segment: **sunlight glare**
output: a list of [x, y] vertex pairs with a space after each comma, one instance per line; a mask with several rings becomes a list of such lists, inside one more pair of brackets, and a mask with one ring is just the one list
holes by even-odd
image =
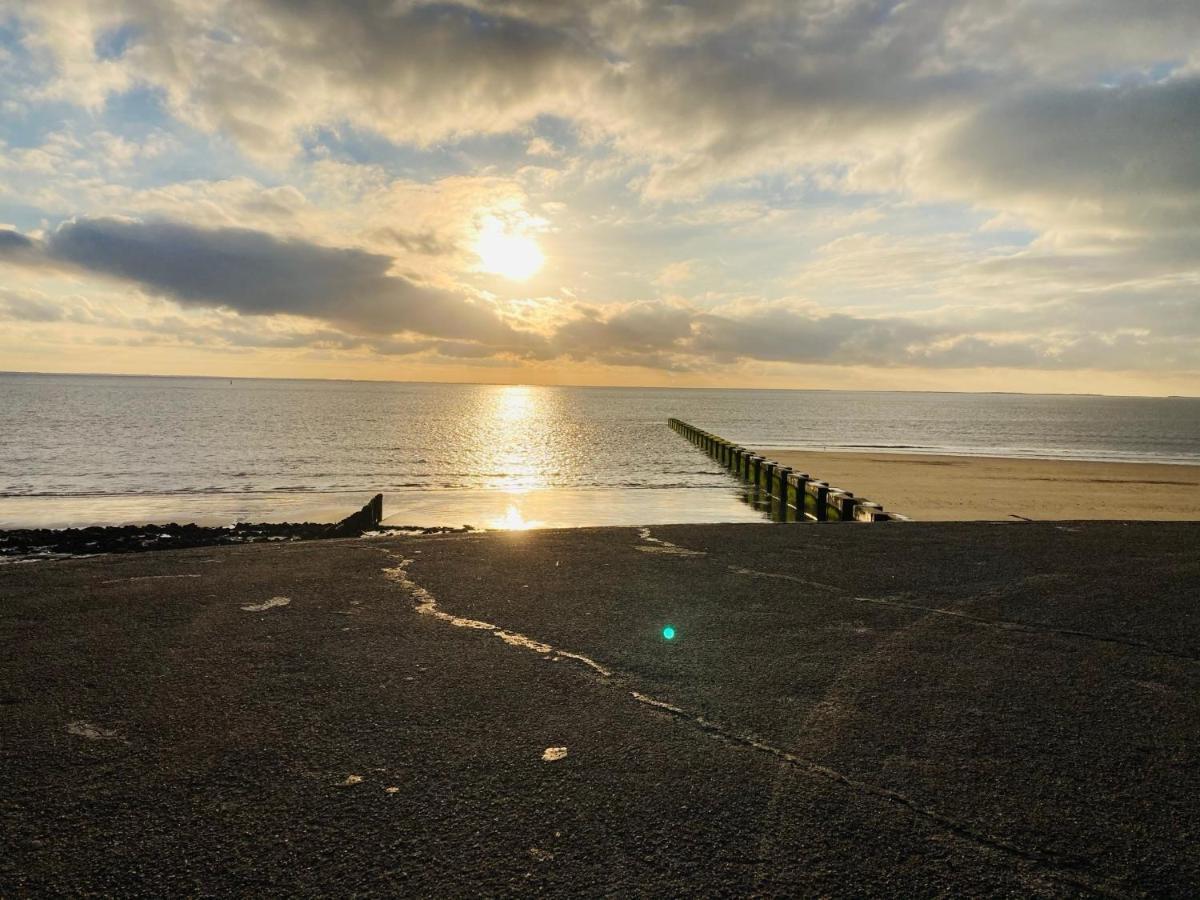
[[490, 387], [491, 400], [489, 413], [480, 423], [483, 432], [489, 434], [486, 454], [490, 459], [487, 470], [494, 473], [490, 487], [511, 494], [523, 494], [546, 486], [545, 473], [547, 466], [545, 441], [532, 438], [539, 430], [543, 392], [525, 385], [511, 385]]
[[503, 517], [496, 518], [488, 522], [488, 527], [495, 529], [523, 531], [539, 527], [542, 523], [540, 521], [526, 520], [519, 509], [513, 504], [509, 504]]
[[529, 419], [535, 412], [535, 404], [530, 390], [527, 386], [519, 385], [500, 387], [496, 412], [497, 418], [507, 426], [511, 426]]
[[494, 216], [488, 216], [483, 222], [475, 248], [480, 260], [480, 268], [488, 273], [498, 274], [511, 280], [520, 281], [526, 280], [542, 268], [545, 258], [537, 243], [523, 231], [509, 225]]

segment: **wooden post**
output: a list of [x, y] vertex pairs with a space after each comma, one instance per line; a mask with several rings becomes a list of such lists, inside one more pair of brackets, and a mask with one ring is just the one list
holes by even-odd
[[772, 489], [772, 493], [779, 498], [779, 521], [784, 522], [788, 521], [788, 483], [792, 468], [776, 464], [775, 475], [775, 483]]
[[834, 521], [852, 521], [854, 517], [854, 511], [857, 501], [852, 492], [845, 491], [839, 488], [830, 487], [827, 498], [827, 519]]
[[808, 473], [793, 473], [789, 478], [789, 493], [794, 499], [795, 521], [802, 522], [806, 520], [807, 498], [807, 486], [810, 479]]
[[867, 522], [883, 521], [887, 520], [888, 516], [879, 504], [866, 501], [856, 504], [854, 512], [854, 521]]
[[806, 501], [805, 505], [806, 513], [811, 504], [812, 510], [811, 514], [816, 521], [827, 521], [827, 501], [829, 490], [828, 483], [820, 481], [810, 480], [806, 485]]

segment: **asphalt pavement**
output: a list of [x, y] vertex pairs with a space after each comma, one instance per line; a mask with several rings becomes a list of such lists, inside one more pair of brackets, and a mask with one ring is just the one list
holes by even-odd
[[468, 896], [512, 894], [646, 896], [1195, 896], [1200, 880], [1200, 523], [1075, 523], [705, 525], [432, 535], [194, 549], [0, 566], [0, 895], [345, 895]]

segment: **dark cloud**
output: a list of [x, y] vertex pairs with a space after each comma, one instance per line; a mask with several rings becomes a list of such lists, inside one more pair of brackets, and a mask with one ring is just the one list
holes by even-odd
[[1138, 230], [1200, 226], [1200, 76], [1124, 87], [1091, 87], [1080, 89], [1042, 89], [985, 107], [952, 136], [939, 159], [940, 177], [957, 180], [966, 193], [1000, 202], [1007, 200], [1047, 207], [1056, 204], [1074, 204], [1074, 215]]
[[50, 260], [129, 280], [186, 305], [231, 309], [245, 315], [292, 314], [320, 319], [357, 333], [390, 334], [405, 331], [440, 337], [481, 340], [508, 345], [526, 345], [537, 342], [504, 324], [491, 310], [452, 292], [421, 285], [389, 272], [392, 258], [356, 249], [333, 248], [240, 228], [204, 229], [172, 222], [139, 222], [111, 219], [86, 219], [65, 223], [48, 237], [44, 253]]
[[[584, 33], [544, 25], [536, 19], [458, 3], [398, 3], [391, 0], [262, 0], [244, 5], [245, 15], [235, 19], [246, 46], [267, 48], [279, 66], [268, 70], [223, 48], [205, 48], [205, 54], [220, 54], [222, 65], [207, 60], [199, 69], [201, 81], [190, 85], [178, 83], [177, 72], [157, 59], [155, 77], [172, 83], [177, 101], [192, 108], [207, 126], [229, 132], [250, 147], [276, 148], [289, 140], [292, 129], [312, 121], [314, 112], [326, 122], [350, 121], [397, 138], [426, 142], [466, 134], [508, 131], [544, 112], [547, 106], [563, 107], [595, 73], [603, 58]], [[173, 24], [174, 33], [188, 29], [190, 17], [182, 16]], [[173, 33], [164, 33], [159, 40], [174, 40]]]
[[669, 349], [682, 349], [686, 340], [691, 336], [695, 312], [689, 309], [658, 303], [638, 303], [605, 316], [599, 309], [581, 308], [579, 317], [561, 326], [555, 334], [552, 344], [558, 351], [569, 355], [586, 358], [608, 353], [633, 354], [652, 354]]
[[728, 364], [744, 359], [805, 363], [892, 365], [902, 360], [910, 343], [932, 339], [938, 331], [901, 319], [879, 319], [838, 314], [824, 315], [775, 306], [719, 314], [666, 303], [639, 303], [606, 314], [585, 309], [582, 316], [560, 327], [551, 340], [551, 345], [560, 352], [579, 359], [593, 359], [612, 364], [648, 366], [672, 369], [691, 368], [703, 359]]
[[0, 233], [0, 256], [5, 256], [33, 249], [34, 243], [31, 239], [20, 233], [9, 229], [2, 229]]
[[371, 232], [370, 237], [377, 242], [389, 242], [408, 252], [430, 256], [440, 256], [454, 253], [458, 248], [453, 241], [442, 238], [432, 230], [420, 231], [407, 231], [392, 227], [384, 227]]
[[593, 310], [561, 327], [550, 341], [556, 350], [572, 357], [605, 363], [680, 371], [697, 370], [707, 364], [731, 364], [747, 360], [803, 364], [888, 367], [1150, 370], [1200, 368], [1200, 342], [1195, 339], [1200, 302], [1179, 299], [1163, 311], [1164, 318], [1174, 311], [1185, 314], [1186, 322], [1176, 329], [1160, 317], [1155, 331], [1122, 329], [1130, 317], [1121, 315], [1118, 298], [1108, 298], [1096, 317], [1108, 330], [1095, 332], [1079, 325], [1090, 313], [1077, 300], [982, 314], [970, 307], [937, 317], [871, 317], [776, 306], [758, 306], [721, 314], [660, 303], [638, 304], [603, 315]]
[[41, 260], [39, 249], [35, 241], [16, 231], [9, 229], [0, 229], [0, 262], [11, 262], [26, 265], [37, 265]]
[[757, 309], [740, 316], [702, 314], [698, 319], [698, 333], [692, 346], [695, 352], [727, 360], [742, 358], [792, 362], [890, 365], [900, 361], [911, 343], [933, 338], [938, 332], [902, 318], [869, 318], [842, 314], [820, 315], [784, 308]]

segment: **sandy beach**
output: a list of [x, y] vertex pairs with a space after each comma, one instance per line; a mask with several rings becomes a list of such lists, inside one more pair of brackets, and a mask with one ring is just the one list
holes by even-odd
[[885, 509], [926, 521], [1001, 520], [1017, 517], [1047, 520], [1200, 520], [1200, 466], [906, 454], [848, 453], [761, 449], [755, 452], [883, 505]]

